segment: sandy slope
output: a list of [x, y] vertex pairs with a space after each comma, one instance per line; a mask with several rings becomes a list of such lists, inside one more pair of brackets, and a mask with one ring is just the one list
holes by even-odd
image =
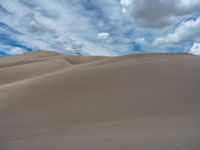
[[200, 150], [200, 75], [200, 58], [187, 54], [162, 54], [140, 55], [133, 55], [114, 58], [102, 57], [84, 57], [66, 56], [59, 54], [50, 52], [41, 52], [12, 57], [0, 58], [0, 150], [74, 150], [108, 150], [112, 149], [119, 150]]

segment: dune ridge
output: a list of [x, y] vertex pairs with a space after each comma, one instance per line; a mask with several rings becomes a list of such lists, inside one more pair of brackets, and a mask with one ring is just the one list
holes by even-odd
[[124, 149], [157, 150], [199, 150], [200, 146], [199, 142], [200, 136], [200, 111], [199, 107], [200, 103], [200, 58], [189, 54], [141, 54], [116, 57], [105, 57], [93, 56], [89, 57], [79, 56], [68, 56], [52, 52], [35, 52], [33, 53], [10, 57], [6, 57], [0, 58], [0, 150], [21, 150], [26, 149], [33, 150], [37, 149], [42, 150], [46, 149], [51, 150], [64, 150], [68, 149], [79, 150], [98, 149], [109, 150], [113, 149], [118, 150]]

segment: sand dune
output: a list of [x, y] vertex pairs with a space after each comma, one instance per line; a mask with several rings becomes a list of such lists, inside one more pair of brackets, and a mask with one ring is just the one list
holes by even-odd
[[115, 150], [200, 150], [200, 108], [200, 58], [189, 54], [158, 54], [132, 55], [112, 58], [108, 57], [87, 57], [67, 56], [51, 52], [35, 52], [35, 53], [12, 57], [6, 57], [0, 58], [0, 150], [46, 150]]

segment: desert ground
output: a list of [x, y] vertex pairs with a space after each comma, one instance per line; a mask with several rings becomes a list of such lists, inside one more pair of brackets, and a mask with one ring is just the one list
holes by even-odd
[[0, 150], [200, 150], [200, 57], [185, 53], [165, 54], [141, 54], [117, 57], [105, 57], [91, 56], [89, 57], [71, 56], [45, 51], [0, 58]]

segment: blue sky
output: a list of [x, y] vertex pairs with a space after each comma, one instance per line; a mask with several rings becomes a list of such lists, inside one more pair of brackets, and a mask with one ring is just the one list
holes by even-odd
[[200, 55], [200, 0], [125, 0], [30, 0], [0, 0], [0, 56], [9, 55], [15, 55], [38, 50], [48, 50], [77, 55], [101, 55], [114, 56], [138, 53], [167, 52], [184, 52], [188, 51], [194, 54]]

